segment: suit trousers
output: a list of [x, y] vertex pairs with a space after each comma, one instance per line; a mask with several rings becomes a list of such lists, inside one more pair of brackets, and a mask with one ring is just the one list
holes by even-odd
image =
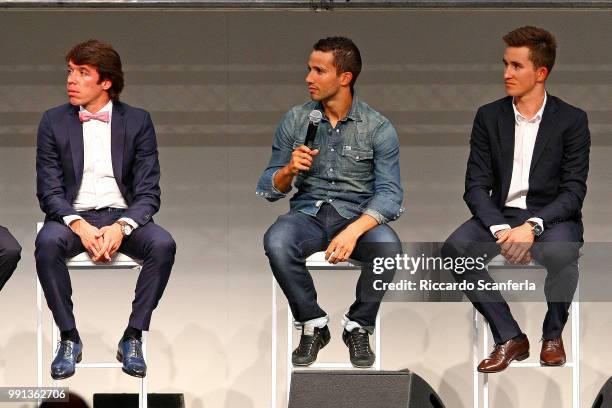
[[[579, 250], [582, 244], [583, 227], [579, 221], [570, 220], [547, 225], [543, 233], [536, 240], [530, 251], [534, 259], [546, 268], [547, 272], [544, 288], [548, 309], [542, 326], [542, 338], [547, 340], [560, 337], [569, 315], [569, 310], [578, 282], [578, 264]], [[442, 257], [479, 257], [485, 254], [488, 261], [500, 253], [500, 248], [490, 231], [477, 218], [472, 218], [460, 226], [446, 241], [442, 249]], [[508, 305], [499, 291], [467, 291], [466, 295], [490, 325], [494, 341], [500, 344], [522, 333], [518, 323], [514, 320]], [[476, 268], [461, 274], [453, 273], [454, 278], [459, 282], [464, 281], [470, 282], [477, 286], [477, 281], [494, 282], [486, 268]], [[534, 215], [526, 210], [505, 207], [502, 213], [511, 227], [519, 226]]]
[[[137, 280], [131, 315], [129, 319], [129, 325], [137, 329], [148, 330], [152, 314], [158, 303], [168, 282], [175, 257], [176, 245], [170, 234], [151, 220], [135, 229], [130, 235], [124, 238], [118, 251], [143, 262], [143, 266]], [[76, 328], [71, 297], [72, 291], [70, 276], [65, 260], [85, 251], [80, 239], [70, 228], [63, 223], [51, 220], [46, 220], [36, 239], [35, 257], [37, 272], [49, 307], [60, 330], [65, 331]], [[104, 209], [80, 212], [79, 214], [88, 222], [98, 228], [112, 224], [121, 217], [123, 211], [116, 209]]]
[[[274, 224], [269, 228], [264, 237], [264, 246], [273, 274], [288, 300], [293, 316], [297, 322], [304, 322], [326, 316], [326, 312], [317, 303], [317, 293], [311, 276], [305, 265], [305, 259], [314, 253], [326, 249], [333, 238], [356, 219], [347, 219], [339, 215], [331, 204], [323, 204], [316, 217], [296, 211], [280, 216]], [[361, 236], [350, 258], [363, 262], [363, 267], [355, 289], [356, 300], [350, 307], [346, 318], [353, 321], [370, 331], [374, 330], [376, 316], [385, 292], [372, 290], [374, 279], [392, 281], [394, 270], [380, 275], [373, 274], [372, 260], [377, 257], [392, 257], [401, 252], [401, 245], [395, 232], [387, 225], [378, 225]]]
[[16, 240], [5, 227], [0, 226], [0, 291], [12, 275], [21, 257], [21, 252], [22, 248]]

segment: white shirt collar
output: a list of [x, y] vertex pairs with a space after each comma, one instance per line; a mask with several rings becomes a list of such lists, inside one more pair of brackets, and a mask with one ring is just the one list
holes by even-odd
[[[112, 112], [113, 104], [112, 100], [108, 100], [110, 101], [96, 113], [103, 112], [109, 111], [109, 117], [112, 117]], [[79, 106], [79, 110], [82, 111], [89, 113], [92, 113], [88, 111], [82, 106]]]
[[512, 106], [514, 111], [515, 119], [517, 123], [526, 122], [536, 123], [541, 121], [546, 104], [547, 100], [547, 94], [546, 91], [542, 105], [533, 118], [529, 119], [525, 117], [520, 113], [516, 107], [514, 98], [513, 97]]

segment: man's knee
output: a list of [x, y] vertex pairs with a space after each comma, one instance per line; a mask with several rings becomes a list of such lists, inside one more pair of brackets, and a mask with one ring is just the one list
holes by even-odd
[[64, 251], [64, 232], [61, 226], [49, 226], [45, 225], [38, 234], [35, 241], [35, 256], [37, 259], [42, 256], [55, 256], [62, 255]]
[[442, 258], [455, 258], [459, 257], [466, 251], [465, 246], [462, 242], [454, 239], [453, 240], [452, 236], [446, 240], [442, 246], [440, 254], [441, 254]]
[[3, 248], [0, 249], [0, 253], [7, 262], [11, 264], [16, 264], [21, 258], [21, 254], [22, 248], [17, 241], [15, 241], [10, 243]]
[[174, 258], [176, 251], [177, 246], [175, 241], [169, 233], [160, 234], [152, 240], [151, 245], [152, 249], [153, 249], [152, 253], [157, 256], [165, 258]]
[[403, 253], [402, 246], [399, 238], [392, 228], [387, 225], [378, 225], [364, 234], [358, 242], [357, 246], [351, 257], [352, 258], [365, 263], [380, 262], [387, 258], [395, 258]]
[[267, 256], [272, 260], [281, 258], [288, 255], [291, 250], [295, 248], [291, 245], [292, 239], [292, 234], [282, 227], [277, 222], [268, 229], [264, 235], [264, 249]]
[[365, 233], [362, 238], [361, 242], [374, 243], [387, 243], [396, 244], [400, 242], [399, 238], [393, 229], [389, 226], [385, 224], [376, 226]]
[[547, 243], [536, 244], [532, 251], [537, 261], [547, 268], [547, 270], [555, 271], [559, 271], [567, 266], [576, 264], [579, 257], [579, 243]]
[[497, 251], [496, 240], [487, 228], [474, 218], [471, 218], [458, 227], [445, 241], [441, 249], [441, 255], [444, 257], [450, 257], [452, 258], [470, 256], [480, 256], [481, 254], [495, 252]]

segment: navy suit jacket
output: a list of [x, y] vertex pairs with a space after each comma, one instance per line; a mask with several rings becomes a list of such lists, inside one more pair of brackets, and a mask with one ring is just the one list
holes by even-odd
[[[556, 97], [548, 95], [535, 143], [529, 175], [529, 188], [526, 200], [528, 209], [534, 216], [542, 219], [545, 225], [571, 220], [581, 223], [581, 210], [587, 189], [586, 183], [589, 166], [590, 136], [586, 112], [564, 102]], [[480, 107], [475, 118], [470, 143], [470, 153], [467, 165], [464, 199], [473, 215], [486, 227], [507, 223], [501, 211], [507, 198], [512, 174], [515, 138], [515, 120], [511, 96], [507, 97]]]
[[[113, 102], [111, 126], [111, 149], [113, 173], [119, 189], [128, 206], [122, 216], [133, 219], [140, 225], [145, 225], [158, 210], [160, 205], [160, 190], [159, 183], [160, 173], [156, 137], [150, 115], [144, 110], [132, 107], [122, 102]], [[77, 214], [73, 204], [82, 182], [84, 158], [83, 135], [83, 128], [78, 116], [79, 107], [67, 104], [50, 109], [44, 113], [38, 128], [36, 165], [37, 175], [37, 195], [42, 210], [49, 219], [63, 222], [62, 217]]]

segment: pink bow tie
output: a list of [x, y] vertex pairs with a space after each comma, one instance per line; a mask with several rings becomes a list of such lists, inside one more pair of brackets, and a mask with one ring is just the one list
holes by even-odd
[[87, 122], [93, 119], [101, 121], [107, 124], [110, 120], [109, 112], [107, 111], [103, 112], [99, 112], [95, 114], [91, 114], [87, 112], [83, 111], [79, 111], [79, 118], [81, 122]]

